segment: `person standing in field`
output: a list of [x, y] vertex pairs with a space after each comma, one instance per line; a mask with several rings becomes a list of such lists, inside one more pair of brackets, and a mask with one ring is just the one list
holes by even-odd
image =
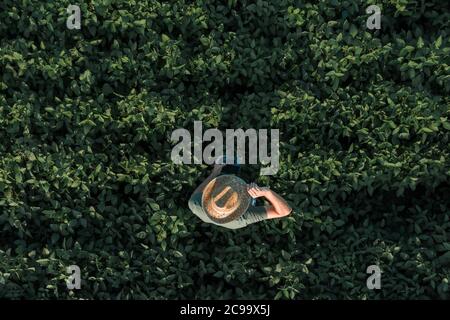
[[[231, 165], [215, 164], [211, 174], [198, 186], [192, 194], [188, 203], [190, 210], [204, 222], [213, 224], [230, 229], [237, 229], [242, 228], [250, 224], [269, 219], [279, 218], [288, 216], [293, 210], [283, 198], [268, 187], [260, 187], [253, 183], [249, 184], [234, 174], [239, 170], [238, 165]], [[263, 198], [267, 200], [270, 205], [264, 206], [254, 206], [255, 198]], [[227, 175], [227, 171], [232, 173]]]

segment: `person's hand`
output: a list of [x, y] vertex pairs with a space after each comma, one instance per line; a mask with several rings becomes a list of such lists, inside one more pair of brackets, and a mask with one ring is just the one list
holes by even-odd
[[256, 198], [261, 197], [266, 195], [269, 190], [269, 188], [265, 187], [260, 187], [255, 184], [256, 183], [252, 183], [247, 185], [247, 192], [253, 197], [251, 198]]

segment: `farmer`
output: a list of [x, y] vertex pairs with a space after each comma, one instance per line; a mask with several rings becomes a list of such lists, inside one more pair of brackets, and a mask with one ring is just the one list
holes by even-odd
[[[233, 174], [227, 174], [226, 170], [230, 173], [236, 173], [236, 165], [231, 165], [215, 164], [210, 176], [198, 186], [191, 196], [189, 202], [189, 208], [195, 214], [204, 222], [218, 225], [226, 228], [233, 229], [241, 228], [253, 223], [268, 219], [285, 217], [291, 213], [292, 209], [283, 198], [267, 187], [260, 187], [253, 183], [248, 185], [240, 178]], [[254, 206], [255, 198], [263, 197], [271, 204], [268, 206]]]

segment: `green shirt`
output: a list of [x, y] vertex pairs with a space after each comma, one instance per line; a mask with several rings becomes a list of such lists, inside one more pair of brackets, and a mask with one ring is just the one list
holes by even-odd
[[242, 228], [250, 224], [258, 222], [267, 219], [267, 211], [265, 207], [261, 206], [250, 206], [246, 212], [239, 218], [227, 223], [222, 224], [218, 224], [211, 220], [208, 216], [204, 211], [201, 205], [202, 194], [203, 193], [199, 192], [192, 194], [192, 195], [189, 201], [189, 207], [192, 212], [200, 218], [203, 222], [215, 224], [226, 228], [233, 229], [237, 229]]

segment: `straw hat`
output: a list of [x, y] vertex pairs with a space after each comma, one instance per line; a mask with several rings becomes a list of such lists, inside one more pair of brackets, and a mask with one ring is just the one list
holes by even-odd
[[240, 178], [234, 175], [220, 175], [209, 182], [204, 189], [202, 197], [202, 207], [203, 209], [210, 219], [216, 223], [221, 224], [237, 219], [245, 213], [249, 206], [251, 201], [251, 197], [247, 191], [246, 182]]

